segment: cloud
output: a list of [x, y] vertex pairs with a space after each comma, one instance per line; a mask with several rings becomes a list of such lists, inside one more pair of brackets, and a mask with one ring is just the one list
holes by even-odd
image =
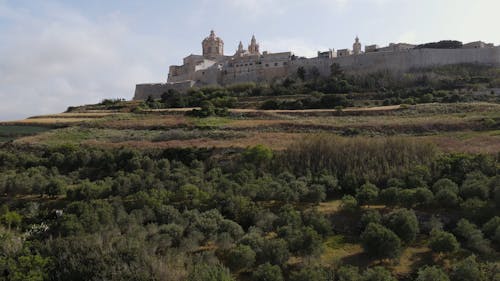
[[42, 11], [36, 15], [21, 9], [17, 10], [0, 4], [0, 20], [7, 19], [11, 24], [0, 30], [0, 36], [4, 39], [0, 51], [0, 120], [20, 118], [33, 115], [64, 111], [70, 105], [77, 105], [97, 102], [104, 98], [121, 97], [128, 98], [132, 97], [135, 84], [139, 82], [164, 80], [159, 74], [145, 68], [146, 65], [159, 67], [162, 62], [157, 59], [164, 50], [149, 46], [147, 55], [139, 55], [137, 41], [147, 44], [148, 40], [152, 43], [153, 39], [134, 34], [124, 20], [114, 13], [101, 20], [93, 21], [70, 9], [58, 6]]
[[266, 50], [271, 52], [275, 52], [292, 51], [296, 56], [314, 57], [317, 55], [317, 51], [321, 51], [328, 50], [328, 47], [320, 46], [312, 44], [303, 39], [299, 38], [279, 38], [271, 40], [266, 40], [262, 41], [261, 46], [262, 50]]

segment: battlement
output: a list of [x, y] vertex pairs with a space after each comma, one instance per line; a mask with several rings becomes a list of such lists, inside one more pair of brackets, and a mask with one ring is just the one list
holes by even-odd
[[380, 47], [376, 45], [366, 45], [363, 53], [361, 41], [356, 37], [352, 49], [329, 50], [324, 52], [319, 51], [316, 58], [298, 58], [291, 52], [270, 53], [266, 51], [261, 53], [256, 38], [252, 36], [248, 49], [244, 49], [242, 41], [240, 42], [234, 55], [224, 55], [224, 42], [211, 31], [210, 35], [202, 41], [203, 55], [197, 55], [191, 54], [183, 59], [183, 65], [174, 65], [169, 67], [167, 83], [140, 84], [136, 86], [136, 91], [134, 99], [144, 99], [149, 96], [158, 97], [169, 89], [184, 91], [194, 86], [219, 85], [227, 85], [244, 82], [253, 82], [262, 83], [284, 78], [297, 72], [298, 68], [302, 67], [309, 72], [313, 71], [325, 76], [330, 74], [330, 66], [334, 63], [338, 64], [344, 71], [352, 73], [368, 73], [382, 70], [404, 72], [412, 69], [443, 65], [469, 63], [491, 65], [500, 65], [500, 47], [480, 41], [463, 44], [457, 41], [444, 41], [419, 45], [403, 43], [391, 43], [385, 47]]

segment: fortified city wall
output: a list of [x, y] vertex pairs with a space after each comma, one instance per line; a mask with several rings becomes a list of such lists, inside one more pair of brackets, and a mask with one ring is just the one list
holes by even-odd
[[326, 76], [330, 74], [330, 66], [334, 63], [338, 64], [345, 72], [353, 74], [365, 74], [380, 71], [405, 72], [415, 69], [446, 65], [469, 63], [487, 65], [500, 65], [500, 46], [495, 47], [491, 44], [487, 44], [479, 41], [466, 44], [461, 48], [447, 49], [414, 48], [414, 45], [406, 44], [391, 44], [387, 47], [379, 48], [375, 45], [365, 47], [366, 53], [361, 52], [361, 46], [358, 37], [353, 45], [353, 51], [346, 49], [337, 51], [319, 52], [317, 58], [298, 58], [290, 52], [275, 53], [261, 52], [254, 36], [246, 51], [241, 42], [234, 56], [227, 56], [223, 54], [224, 42], [211, 31], [210, 36], [203, 40], [203, 55], [191, 55], [185, 58], [182, 66], [170, 66], [168, 79], [167, 83], [137, 84], [135, 91], [134, 100], [141, 100], [151, 96], [157, 98], [170, 89], [184, 91], [192, 87], [200, 87], [210, 85], [227, 85], [246, 82], [268, 83], [295, 73], [299, 67], [303, 67], [308, 72], [316, 68], [321, 76]]

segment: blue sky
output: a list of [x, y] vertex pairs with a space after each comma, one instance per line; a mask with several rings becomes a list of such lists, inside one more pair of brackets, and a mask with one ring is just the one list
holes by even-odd
[[123, 1], [103, 0], [70, 1], [0, 0], [0, 120], [18, 119], [33, 115], [65, 111], [67, 106], [99, 102], [104, 98], [132, 98], [135, 83], [165, 81], [169, 64], [181, 64], [183, 56], [201, 52], [201, 41], [213, 28], [224, 41], [226, 55], [234, 52], [240, 39], [247, 46], [252, 34], [256, 35], [263, 51], [292, 51], [301, 56], [313, 56], [317, 50], [351, 48], [354, 37], [358, 34], [362, 43], [386, 45], [390, 42], [420, 43], [448, 39], [460, 40], [465, 42], [479, 40], [500, 44], [499, 24], [497, 14], [500, 9], [500, 1], [496, 0], [322, 0], [246, 0]]

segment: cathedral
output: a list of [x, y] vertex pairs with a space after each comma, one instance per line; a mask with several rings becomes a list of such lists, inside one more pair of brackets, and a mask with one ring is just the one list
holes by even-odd
[[325, 77], [330, 74], [331, 65], [335, 63], [346, 72], [358, 74], [381, 71], [404, 72], [413, 69], [443, 65], [467, 63], [494, 65], [500, 65], [500, 47], [480, 41], [468, 43], [456, 48], [422, 48], [412, 44], [402, 43], [391, 43], [386, 47], [380, 47], [376, 45], [365, 45], [363, 52], [361, 40], [356, 36], [351, 49], [342, 49], [336, 50], [332, 48], [327, 51], [318, 51], [317, 57], [309, 58], [295, 56], [291, 51], [272, 53], [260, 50], [260, 46], [255, 36], [252, 37], [246, 50], [241, 40], [233, 55], [224, 55], [224, 41], [212, 30], [208, 36], [202, 41], [202, 55], [191, 54], [183, 59], [183, 65], [170, 65], [167, 83], [150, 83], [136, 85], [135, 99], [143, 99], [150, 95], [158, 97], [169, 89], [184, 91], [192, 87], [201, 87], [211, 85], [226, 85], [249, 82], [260, 83], [271, 83], [297, 73], [298, 68], [302, 68], [308, 73], [315, 73]]

